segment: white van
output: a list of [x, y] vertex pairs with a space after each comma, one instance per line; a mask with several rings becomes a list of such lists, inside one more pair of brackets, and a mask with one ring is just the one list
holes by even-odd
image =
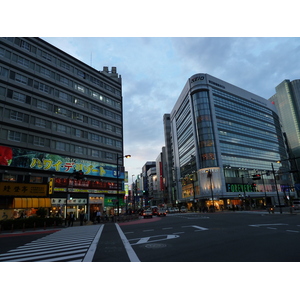
[[300, 200], [293, 200], [293, 206], [294, 210], [300, 210]]

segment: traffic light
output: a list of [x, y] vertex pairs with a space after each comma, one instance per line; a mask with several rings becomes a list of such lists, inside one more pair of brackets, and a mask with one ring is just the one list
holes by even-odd
[[256, 174], [252, 176], [252, 180], [260, 180], [261, 179], [261, 175], [260, 174]]
[[78, 170], [80, 171], [74, 171], [74, 178], [78, 180], [83, 179], [84, 178], [84, 174], [82, 170]]

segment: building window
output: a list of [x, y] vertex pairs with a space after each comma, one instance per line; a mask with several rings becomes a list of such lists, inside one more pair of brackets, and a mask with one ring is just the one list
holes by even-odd
[[20, 112], [15, 111], [11, 111], [10, 115], [10, 119], [16, 121], [23, 122], [24, 118], [24, 114]]
[[63, 133], [67, 133], [67, 126], [61, 124], [57, 124], [57, 132]]
[[9, 130], [8, 133], [8, 140], [17, 142], [21, 142], [21, 133], [19, 132]]
[[52, 57], [49, 53], [42, 51], [42, 57], [47, 60], [50, 61], [52, 61]]
[[58, 142], [60, 141], [56, 142], [56, 149], [62, 151], [66, 151], [66, 143], [62, 142]]
[[83, 150], [84, 148], [80, 146], [75, 146], [75, 153], [79, 154], [83, 154]]
[[83, 86], [76, 84], [75, 85], [75, 89], [83, 93], [85, 93], [85, 88]]
[[37, 100], [37, 108], [45, 110], [48, 110], [48, 103], [40, 100]]
[[23, 84], [27, 85], [28, 82], [28, 78], [22, 75], [17, 73], [15, 77], [15, 81], [16, 81]]
[[26, 101], [26, 95], [15, 91], [14, 90], [12, 99], [19, 102], [25, 103]]
[[95, 157], [99, 157], [99, 153], [100, 155], [99, 150], [92, 149], [92, 156]]
[[17, 181], [17, 175], [15, 175], [4, 173], [3, 177], [3, 181]]
[[33, 144], [37, 146], [44, 147], [45, 145], [45, 139], [41, 137], [38, 137], [34, 136]]
[[35, 126], [42, 127], [42, 128], [46, 128], [46, 121], [40, 118], [35, 118]]
[[85, 107], [85, 101], [77, 98], [75, 98], [74, 103], [79, 106], [81, 107]]
[[28, 51], [31, 51], [31, 46], [28, 42], [21, 40], [21, 42], [20, 47]]
[[80, 138], [83, 137], [83, 131], [79, 129], [75, 129], [75, 136]]

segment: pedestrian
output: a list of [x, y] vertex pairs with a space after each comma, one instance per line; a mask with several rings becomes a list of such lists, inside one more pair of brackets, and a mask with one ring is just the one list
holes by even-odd
[[84, 211], [81, 211], [79, 216], [80, 222], [80, 226], [83, 226], [84, 218], [85, 216]]
[[97, 211], [96, 216], [97, 222], [100, 223], [101, 213], [100, 211]]
[[74, 218], [74, 214], [72, 211], [69, 215], [69, 221], [68, 226], [73, 226]]

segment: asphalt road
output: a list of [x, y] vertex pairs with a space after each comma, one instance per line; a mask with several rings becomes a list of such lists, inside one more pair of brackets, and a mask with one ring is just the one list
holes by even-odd
[[[0, 234], [0, 256], [5, 257], [6, 253], [13, 251], [18, 247], [30, 245], [35, 242], [51, 241], [51, 246], [56, 244], [60, 235], [64, 235], [62, 249], [51, 249], [52, 257], [58, 250], [64, 262], [62, 252], [68, 257], [77, 256], [78, 261], [84, 261], [84, 253], [88, 253], [93, 262], [128, 262], [132, 261], [149, 262], [296, 262], [300, 261], [300, 215], [280, 214], [270, 214], [239, 212], [230, 212], [201, 214], [197, 213], [176, 214], [165, 217], [142, 220], [116, 224], [110, 223], [99, 225], [92, 225], [70, 229], [62, 229], [61, 233], [51, 231], [31, 232], [11, 235]], [[82, 239], [78, 242], [78, 229], [82, 232]], [[48, 256], [49, 245], [42, 256]], [[86, 240], [89, 232], [90, 238]], [[35, 244], [34, 252], [38, 246]]]
[[252, 213], [217, 213], [213, 214], [178, 214], [170, 215], [155, 222], [144, 223], [139, 225], [129, 224], [121, 227], [126, 237], [137, 255], [142, 262], [293, 262], [300, 261], [300, 216], [287, 214], [281, 215], [256, 214]]

